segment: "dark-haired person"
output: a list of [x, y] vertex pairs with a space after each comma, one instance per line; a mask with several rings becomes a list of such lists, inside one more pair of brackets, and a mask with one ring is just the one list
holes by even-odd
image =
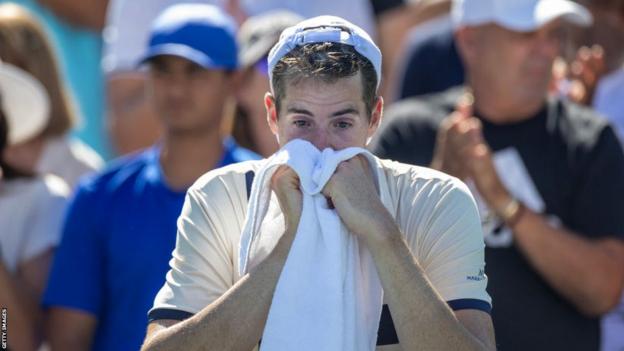
[[137, 350], [143, 340], [147, 313], [167, 271], [167, 263], [175, 242], [175, 225], [184, 201], [187, 188], [201, 175], [211, 169], [233, 163], [259, 157], [250, 151], [239, 147], [229, 138], [221, 136], [221, 128], [225, 103], [231, 97], [233, 81], [238, 64], [235, 37], [236, 25], [232, 18], [214, 6], [201, 4], [178, 4], [167, 8], [155, 21], [143, 59], [147, 65], [151, 100], [166, 129], [162, 141], [143, 151], [112, 162], [104, 171], [81, 182], [68, 210], [62, 240], [55, 258], [43, 304], [49, 308], [49, 340], [53, 350]]
[[[379, 188], [394, 210], [387, 210], [378, 194], [366, 161], [355, 156], [339, 164], [322, 191], [346, 228], [370, 251], [384, 291], [385, 306], [379, 320], [379, 334], [374, 330], [371, 349], [384, 350], [406, 349], [494, 350], [494, 337], [489, 312], [491, 302], [485, 290], [487, 280], [483, 273], [483, 242], [477, 210], [466, 186], [456, 179], [428, 169], [375, 159]], [[269, 315], [275, 290], [302, 217], [302, 194], [297, 173], [288, 166], [276, 170], [270, 181], [275, 207], [282, 217], [268, 234], [278, 238], [274, 249], [249, 273], [242, 275], [238, 272], [239, 248], [248, 202], [245, 193], [246, 175], [262, 168], [265, 161], [251, 161], [209, 172], [190, 188], [178, 226], [178, 239], [167, 280], [157, 296], [152, 309], [144, 350], [200, 349], [206, 345], [215, 350], [251, 350], [259, 343]], [[380, 80], [381, 53], [365, 31], [340, 18], [321, 15], [286, 29], [267, 57], [272, 89], [264, 98], [271, 129], [283, 147], [294, 142], [304, 143], [324, 152], [339, 152], [351, 147], [364, 147], [377, 128], [381, 118], [383, 102], [377, 91]], [[309, 331], [300, 329], [297, 335], [281, 335], [295, 343]], [[309, 344], [300, 342], [298, 349], [310, 348]], [[347, 343], [340, 350], [353, 349], [354, 345]], [[294, 154], [293, 158], [306, 158], [307, 154]]]
[[42, 315], [39, 304], [45, 285], [54, 250], [60, 239], [62, 222], [69, 192], [68, 186], [60, 179], [51, 175], [37, 175], [20, 172], [7, 164], [4, 160], [6, 146], [26, 141], [36, 136], [44, 128], [49, 110], [49, 102], [43, 85], [28, 73], [7, 63], [0, 63], [0, 307], [6, 308], [8, 331], [8, 345], [11, 350], [20, 351], [36, 350], [41, 340], [42, 332]]

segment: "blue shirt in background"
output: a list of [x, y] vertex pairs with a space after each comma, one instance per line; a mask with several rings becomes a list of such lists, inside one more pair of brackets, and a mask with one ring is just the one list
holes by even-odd
[[[102, 172], [83, 180], [78, 187], [67, 214], [62, 241], [56, 253], [43, 303], [47, 307], [60, 307], [79, 310], [94, 315], [98, 320], [92, 350], [139, 350], [145, 335], [148, 311], [152, 306], [154, 297], [164, 282], [176, 238], [176, 222], [182, 208], [186, 192], [172, 190], [166, 185], [159, 161], [160, 148], [156, 146], [139, 153], [116, 160]], [[231, 138], [224, 141], [225, 151], [219, 167], [232, 163], [259, 158], [255, 153], [237, 146]]]

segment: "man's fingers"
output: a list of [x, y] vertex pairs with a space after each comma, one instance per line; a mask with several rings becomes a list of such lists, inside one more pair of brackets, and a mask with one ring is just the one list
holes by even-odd
[[473, 108], [474, 98], [471, 92], [465, 92], [460, 98], [457, 103], [456, 107], [456, 111], [458, 114], [459, 118], [467, 119], [473, 116]]

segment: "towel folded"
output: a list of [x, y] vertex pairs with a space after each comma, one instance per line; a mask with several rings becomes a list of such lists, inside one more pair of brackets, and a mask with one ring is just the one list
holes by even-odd
[[[338, 151], [326, 149], [321, 152], [309, 142], [297, 139], [290, 142], [268, 160], [257, 173], [252, 187], [246, 220], [241, 240], [239, 263], [241, 276], [272, 250], [282, 232], [275, 232], [283, 222], [276, 199], [271, 196], [270, 183], [271, 177], [280, 165], [287, 164], [299, 175], [303, 198], [303, 208], [295, 239], [276, 287], [262, 339], [261, 349], [273, 351], [282, 350], [331, 350], [352, 351], [374, 350], [376, 342], [383, 297], [382, 287], [370, 252], [342, 223], [335, 210], [329, 208], [326, 200], [321, 191], [340, 163], [360, 154], [367, 158], [379, 189], [383, 175], [373, 155], [361, 148], [349, 148]], [[382, 191], [381, 200], [389, 210], [387, 202]]]

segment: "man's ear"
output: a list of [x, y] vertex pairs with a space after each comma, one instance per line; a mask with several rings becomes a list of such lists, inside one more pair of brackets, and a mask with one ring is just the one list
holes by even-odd
[[468, 65], [476, 59], [477, 53], [477, 48], [479, 37], [477, 28], [463, 27], [457, 30], [454, 35], [456, 44], [457, 46], [458, 52], [464, 64], [464, 65]]
[[382, 97], [378, 96], [375, 100], [371, 113], [369, 126], [368, 131], [368, 139], [370, 140], [375, 133], [381, 123], [383, 116], [383, 110], [384, 102]]
[[267, 92], [264, 97], [264, 103], [267, 114], [267, 122], [272, 133], [277, 137], [278, 135], [278, 129], [277, 105], [274, 96], [269, 92]]

